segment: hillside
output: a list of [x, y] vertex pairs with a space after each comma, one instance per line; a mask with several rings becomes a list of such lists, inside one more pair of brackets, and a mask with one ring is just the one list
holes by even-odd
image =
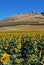
[[13, 26], [18, 25], [20, 24], [21, 25], [26, 24], [30, 25], [28, 24], [44, 24], [44, 17], [43, 13], [39, 13], [35, 12], [31, 11], [33, 12], [19, 14], [15, 15], [16, 16], [11, 16], [5, 19], [0, 21], [0, 26], [8, 26], [15, 25]]
[[34, 11], [27, 13], [18, 14], [14, 16], [11, 16], [3, 20], [0, 20], [0, 31], [41, 31], [42, 30], [43, 32], [44, 28], [44, 13], [42, 12], [43, 13], [32, 12]]

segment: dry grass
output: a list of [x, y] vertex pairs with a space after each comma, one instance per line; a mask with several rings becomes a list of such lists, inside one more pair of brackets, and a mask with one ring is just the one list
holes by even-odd
[[12, 26], [2, 27], [1, 26], [0, 31], [44, 31], [44, 25], [20, 25], [18, 26]]

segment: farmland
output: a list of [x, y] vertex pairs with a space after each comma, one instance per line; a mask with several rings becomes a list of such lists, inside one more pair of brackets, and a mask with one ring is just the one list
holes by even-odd
[[0, 32], [0, 65], [41, 65], [42, 64], [43, 65], [44, 61], [44, 31], [16, 31], [12, 32], [14, 31], [10, 32], [12, 31], [8, 32], [10, 31], [6, 32], [2, 31], [4, 32]]
[[44, 65], [44, 14], [43, 13], [33, 12], [33, 11], [29, 13], [25, 13], [14, 15], [16, 16], [11, 16], [2, 20], [0, 20], [0, 65]]
[[0, 27], [0, 32], [3, 31], [1, 32], [6, 31], [44, 31], [44, 25], [18, 25], [16, 26], [10, 26]]

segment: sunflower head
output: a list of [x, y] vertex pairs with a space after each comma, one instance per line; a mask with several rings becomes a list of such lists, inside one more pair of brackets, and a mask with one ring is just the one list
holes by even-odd
[[20, 51], [16, 48], [14, 48], [14, 51], [17, 53]]
[[21, 59], [16, 59], [16, 63], [19, 63], [17, 64], [21, 63]]
[[21, 47], [21, 43], [18, 43], [17, 46], [18, 49], [22, 48]]
[[1, 62], [5, 63], [3, 64], [7, 63], [10, 57], [7, 53], [4, 53], [1, 58]]

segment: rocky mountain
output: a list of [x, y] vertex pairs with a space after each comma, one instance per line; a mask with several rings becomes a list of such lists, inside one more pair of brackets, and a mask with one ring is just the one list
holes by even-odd
[[29, 25], [39, 24], [44, 25], [44, 12], [38, 13], [34, 11], [27, 13], [18, 14], [14, 16], [11, 16], [3, 20], [0, 20], [0, 27], [3, 26], [11, 26], [20, 25], [24, 24]]

